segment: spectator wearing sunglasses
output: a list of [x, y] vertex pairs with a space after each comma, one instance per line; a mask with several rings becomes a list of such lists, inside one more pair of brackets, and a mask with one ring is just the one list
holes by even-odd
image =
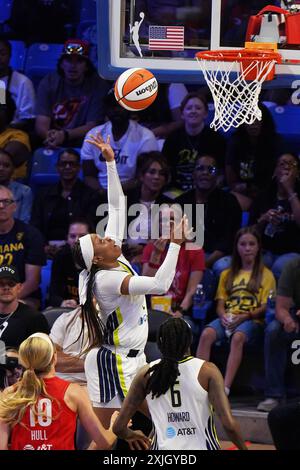
[[36, 124], [36, 132], [43, 141], [45, 146], [53, 148], [64, 146], [80, 147], [84, 137], [89, 130], [104, 121], [103, 99], [108, 90], [107, 84], [97, 73], [89, 58], [89, 46], [87, 42], [77, 39], [71, 39], [65, 42], [63, 52], [58, 62], [56, 72], [46, 75], [39, 84], [37, 95]]
[[162, 150], [167, 159], [172, 171], [171, 184], [182, 191], [191, 190], [193, 185], [193, 171], [196, 161], [199, 156], [204, 154], [211, 155], [218, 161], [220, 169], [224, 165], [225, 153], [225, 140], [221, 135], [211, 129], [205, 123], [208, 113], [208, 105], [205, 97], [194, 92], [186, 95], [181, 104], [181, 116], [184, 122], [184, 127], [171, 133], [165, 142]]
[[42, 189], [35, 199], [33, 206], [31, 223], [41, 231], [47, 241], [46, 250], [47, 255], [51, 257], [57, 252], [58, 248], [64, 244], [67, 237], [70, 220], [76, 217], [85, 217], [94, 226], [96, 219], [96, 210], [101, 201], [99, 194], [84, 183], [78, 177], [80, 170], [80, 156], [78, 152], [71, 148], [67, 148], [60, 151], [57, 162], [57, 170], [59, 177], [59, 181], [55, 184]]
[[179, 203], [184, 210], [184, 205], [189, 205], [192, 209], [192, 221], [189, 221], [193, 227], [197, 227], [203, 221], [196, 218], [196, 204], [204, 204], [204, 244], [203, 246], [206, 256], [206, 268], [213, 268], [217, 274], [228, 267], [230, 260], [220, 260], [226, 255], [231, 253], [235, 234], [240, 227], [241, 223], [241, 209], [235, 196], [218, 188], [218, 177], [219, 171], [216, 159], [208, 154], [197, 158], [193, 173], [193, 180], [194, 188], [178, 197], [175, 202]]

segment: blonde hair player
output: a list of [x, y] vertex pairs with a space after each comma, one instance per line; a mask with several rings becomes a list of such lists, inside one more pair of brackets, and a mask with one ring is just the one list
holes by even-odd
[[22, 342], [19, 349], [19, 361], [25, 369], [23, 376], [16, 384], [4, 390], [0, 398], [0, 450], [56, 450], [74, 450], [76, 423], [77, 415], [87, 431], [101, 449], [110, 449], [115, 441], [116, 437], [112, 431], [112, 425], [118, 413], [112, 416], [110, 428], [106, 431], [95, 415], [89, 399], [85, 390], [77, 384], [70, 383], [55, 376], [55, 366], [57, 358], [54, 346], [49, 336], [43, 333], [35, 333]]
[[[186, 217], [182, 218], [178, 226], [171, 228], [171, 241], [166, 258], [154, 277], [140, 276], [136, 274], [130, 264], [122, 254], [121, 249], [125, 226], [125, 199], [117, 171], [113, 152], [108, 139], [105, 143], [99, 133], [96, 137], [88, 136], [87, 141], [99, 148], [107, 163], [108, 185], [109, 218], [104, 239], [95, 234], [83, 236], [73, 248], [75, 264], [82, 269], [79, 284], [80, 302], [82, 306], [82, 320], [87, 324], [90, 350], [86, 357], [85, 364], [88, 391], [95, 411], [103, 424], [107, 425], [113, 412], [120, 408], [135, 374], [146, 362], [144, 350], [148, 335], [148, 318], [145, 294], [163, 294], [167, 292], [173, 280], [181, 243], [185, 240], [184, 233], [189, 236]], [[99, 313], [92, 302], [95, 295], [100, 311]]]

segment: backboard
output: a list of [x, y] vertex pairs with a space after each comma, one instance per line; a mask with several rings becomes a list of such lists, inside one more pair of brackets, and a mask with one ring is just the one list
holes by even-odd
[[[293, 4], [294, 11], [293, 19], [299, 20], [298, 30], [300, 36], [300, 1], [230, 0], [97, 0], [99, 74], [105, 78], [115, 80], [126, 68], [139, 67], [150, 69], [160, 82], [178, 82], [204, 84], [203, 76], [198, 67], [195, 57], [196, 52], [212, 49], [227, 49], [244, 47], [249, 19], [267, 5], [272, 5], [285, 8], [285, 3]], [[278, 48], [283, 58], [283, 63], [276, 65], [276, 78], [267, 86], [280, 87], [289, 87], [295, 79], [300, 78], [300, 43], [286, 44], [285, 22], [279, 26]], [[285, 16], [277, 16], [283, 20]]]

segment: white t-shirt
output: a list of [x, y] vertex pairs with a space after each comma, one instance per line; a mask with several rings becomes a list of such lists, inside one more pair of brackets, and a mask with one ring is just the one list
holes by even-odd
[[[105, 141], [110, 134], [110, 143], [115, 153], [115, 159], [119, 176], [122, 183], [127, 181], [135, 177], [137, 158], [140, 153], [154, 151], [158, 151], [158, 144], [153, 132], [134, 121], [130, 120], [129, 126], [127, 131], [119, 141], [114, 141], [111, 122], [109, 121], [102, 125], [94, 128], [87, 134], [96, 135], [99, 131]], [[107, 189], [107, 177], [106, 162], [102, 156], [100, 151], [92, 144], [84, 142], [81, 151], [81, 160], [93, 160], [98, 170], [99, 183], [103, 188]]]
[[[16, 106], [16, 110], [13, 122], [17, 122], [24, 119], [32, 119], [36, 117], [35, 112], [35, 106], [36, 100], [34, 87], [32, 82], [29, 78], [22, 74], [16, 71], [13, 71], [9, 87], [9, 90], [15, 102]], [[7, 84], [8, 76], [0, 78]]]
[[180, 107], [181, 103], [184, 98], [188, 93], [188, 91], [184, 84], [180, 83], [172, 83], [169, 85], [168, 92], [168, 98], [170, 109], [175, 109]]
[[[78, 308], [69, 312], [66, 312], [59, 316], [53, 325], [49, 336], [55, 344], [61, 347], [63, 352], [71, 356], [78, 356], [87, 346], [87, 330], [85, 326], [84, 331], [83, 338], [78, 340], [78, 337], [81, 330], [81, 309]], [[78, 383], [86, 383], [85, 373], [81, 372], [63, 373], [57, 372], [56, 375], [65, 380]], [[79, 357], [84, 360], [85, 356], [84, 355]]]

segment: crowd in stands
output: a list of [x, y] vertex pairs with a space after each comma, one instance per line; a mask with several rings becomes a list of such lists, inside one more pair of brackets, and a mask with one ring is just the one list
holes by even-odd
[[[300, 233], [300, 170], [299, 155], [294, 153], [285, 137], [277, 134], [270, 110], [261, 102], [262, 120], [250, 125], [245, 124], [228, 136], [211, 130], [207, 119], [209, 108], [204, 89], [190, 91], [183, 83], [160, 86], [157, 101], [145, 112], [132, 114], [116, 103], [111, 84], [99, 76], [89, 56], [89, 44], [81, 38], [70, 39], [67, 26], [73, 23], [71, 1], [53, 2], [55, 18], [60, 20], [54, 29], [42, 29], [44, 11], [38, 0], [15, 1], [10, 25], [12, 37], [30, 43], [38, 41], [65, 42], [55, 70], [43, 77], [37, 87], [30, 79], [10, 66], [12, 47], [8, 39], [0, 37], [0, 79], [6, 83], [5, 105], [0, 105], [0, 336], [7, 348], [17, 349], [22, 341], [36, 331], [49, 333], [49, 326], [41, 312], [42, 306], [65, 307], [67, 312], [56, 321], [50, 335], [58, 351], [57, 371], [75, 382], [85, 382], [82, 357], [74, 359], [85, 347], [76, 343], [81, 323], [78, 293], [78, 268], [73, 261], [71, 248], [80, 237], [95, 230], [100, 233], [105, 220], [104, 206], [107, 201], [106, 163], [99, 149], [90, 143], [91, 136], [108, 138], [115, 153], [116, 164], [129, 209], [139, 203], [139, 209], [128, 214], [128, 230], [122, 251], [139, 273], [152, 277], [164, 261], [170, 239], [163, 234], [164, 217], [170, 223], [177, 210], [189, 210], [190, 227], [201, 225], [204, 231], [203, 246], [189, 250], [189, 240], [181, 246], [174, 280], [166, 297], [171, 298], [169, 314], [187, 319], [194, 333], [194, 350], [199, 358], [208, 360], [214, 343], [224, 341], [231, 345], [224, 379], [228, 394], [242, 360], [245, 344], [257, 341], [264, 349], [266, 384], [266, 399], [258, 408], [267, 412], [284, 397], [284, 374], [291, 340], [299, 337]], [[57, 182], [43, 187], [30, 187], [34, 151], [41, 147], [54, 150], [52, 157], [56, 159]], [[214, 277], [217, 289], [210, 299], [216, 301], [204, 327], [193, 316], [193, 297], [199, 284], [204, 283], [209, 272]], [[268, 295], [276, 289], [277, 282], [276, 318], [264, 329]], [[52, 266], [46, 299], [40, 296], [41, 273], [48, 260]], [[152, 207], [164, 204], [164, 209], [154, 217]], [[248, 227], [242, 227], [245, 214], [249, 215]], [[152, 236], [153, 225], [159, 227], [158, 236]], [[5, 292], [6, 284], [10, 287], [10, 299]], [[231, 324], [227, 317], [229, 312], [234, 315]], [[30, 18], [28, 7], [37, 13]], [[198, 213], [197, 204], [202, 204], [203, 212]]]

